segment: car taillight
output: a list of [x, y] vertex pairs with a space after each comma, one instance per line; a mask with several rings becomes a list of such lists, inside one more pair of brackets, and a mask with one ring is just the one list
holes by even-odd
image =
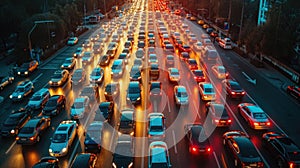
[[16, 140], [19, 140], [21, 138], [17, 137], [16, 136]]
[[244, 95], [245, 93], [243, 90], [242, 94]]
[[210, 152], [211, 150], [210, 146], [208, 149], [207, 147], [207, 152]]
[[231, 92], [232, 95], [236, 94], [234, 93], [236, 92]]
[[196, 147], [192, 147], [192, 151], [195, 152], [197, 151], [197, 148]]
[[30, 139], [32, 142], [35, 138], [34, 137], [30, 137]]
[[289, 168], [294, 168], [295, 166], [293, 162], [289, 162]]
[[215, 120], [214, 119], [215, 123], [219, 123], [219, 120]]
[[272, 124], [269, 122], [267, 122], [267, 125], [270, 126]]
[[233, 121], [229, 119], [227, 122], [230, 123]]
[[259, 124], [255, 122], [253, 124], [256, 126], [260, 125]]

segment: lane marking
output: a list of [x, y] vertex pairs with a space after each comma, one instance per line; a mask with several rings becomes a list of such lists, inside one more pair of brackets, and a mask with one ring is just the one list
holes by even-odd
[[[201, 118], [200, 113], [199, 115], [200, 109], [199, 111], [194, 101], [191, 101], [192, 105], [193, 105], [195, 110], [196, 110], [197, 114], [197, 115], [199, 118], [200, 120]], [[189, 86], [187, 80], [185, 84], [189, 93], [192, 93]]]
[[221, 160], [224, 168], [227, 168], [227, 166], [223, 153], [221, 155]]
[[40, 74], [36, 77], [36, 78], [31, 81], [34, 83], [35, 83], [37, 79], [38, 79], [44, 74], [42, 73]]
[[171, 112], [170, 103], [169, 98], [167, 102], [168, 106], [168, 110], [170, 114]]
[[172, 132], [173, 137], [174, 145], [173, 143], [174, 147], [175, 154], [177, 154], [177, 145], [176, 147], [177, 142], [176, 144], [175, 133], [173, 129]]
[[218, 166], [218, 168], [221, 168], [220, 164], [216, 155], [215, 151], [214, 150], [213, 154], [216, 162]]
[[8, 154], [15, 145], [16, 143], [16, 142], [15, 140], [5, 153], [6, 154]]
[[156, 100], [154, 100], [153, 104], [154, 108], [153, 106], [154, 112], [158, 112], [158, 109], [157, 104], [158, 104]]

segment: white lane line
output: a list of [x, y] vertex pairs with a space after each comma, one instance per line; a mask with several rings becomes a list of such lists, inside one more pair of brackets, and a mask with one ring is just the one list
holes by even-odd
[[175, 154], [177, 154], [177, 145], [176, 147], [177, 142], [176, 144], [175, 133], [173, 129], [172, 132], [173, 137], [174, 145], [173, 143], [174, 147]]
[[[75, 154], [77, 151], [77, 149], [80, 143], [80, 139], [83, 138], [81, 137], [85, 135], [81, 134], [78, 138], [78, 141], [77, 141], [72, 153], [68, 161], [68, 167], [70, 167], [70, 165], [73, 159]], [[92, 109], [89, 114], [86, 120], [85, 121], [84, 126], [83, 124], [83, 129], [84, 131], [86, 127], [91, 116], [93, 110], [94, 113], [94, 111], [97, 106], [97, 104], [93, 104], [95, 105], [92, 107]]]
[[15, 145], [16, 143], [16, 142], [15, 140], [5, 153], [6, 154], [8, 154]]
[[220, 164], [217, 157], [215, 152], [213, 152], [214, 157], [218, 166], [218, 168], [221, 168]]
[[170, 103], [169, 98], [167, 102], [168, 108], [169, 113], [171, 113]]
[[[198, 109], [194, 101], [189, 101], [193, 103], [192, 104], [197, 113], [197, 115], [199, 118], [200, 120], [201, 118], [201, 117], [199, 113]], [[192, 93], [189, 85], [188, 84], [187, 80], [185, 84], [189, 94], [192, 95]]]
[[158, 112], [158, 109], [157, 104], [158, 104], [156, 100], [154, 100], [153, 104], [154, 108], [153, 106], [154, 112]]
[[44, 74], [42, 73], [40, 74], [36, 77], [36, 78], [31, 81], [34, 83], [35, 83], [37, 79], [38, 79]]
[[112, 151], [113, 139], [113, 137], [115, 133], [115, 129], [113, 129], [112, 138], [111, 137], [110, 147], [110, 151]]

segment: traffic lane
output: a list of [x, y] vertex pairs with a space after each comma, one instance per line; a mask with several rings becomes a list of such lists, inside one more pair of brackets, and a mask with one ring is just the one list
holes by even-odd
[[[300, 104], [296, 103], [297, 102], [291, 100], [292, 98], [274, 86], [267, 80], [255, 71], [254, 67], [246, 62], [236, 54], [232, 52], [227, 52], [226, 55], [239, 67], [235, 68], [239, 72], [243, 71], [247, 73], [251, 77], [256, 79], [256, 85], [249, 83], [246, 79], [241, 73], [237, 73], [231, 72], [234, 76], [235, 79], [239, 81], [241, 85], [247, 92], [247, 93], [251, 98], [251, 100], [258, 104], [272, 119], [276, 124], [296, 142], [300, 142], [300, 134], [299, 130], [294, 128], [298, 128], [298, 124], [297, 124], [300, 113], [297, 113], [297, 109], [300, 109]], [[224, 59], [223, 62], [227, 62]]]

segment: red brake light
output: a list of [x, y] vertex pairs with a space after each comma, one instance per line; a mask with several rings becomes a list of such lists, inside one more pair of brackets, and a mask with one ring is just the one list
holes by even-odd
[[245, 93], [243, 90], [242, 94], [244, 95]]
[[294, 168], [294, 163], [292, 162], [289, 163], [289, 168]]
[[219, 123], [219, 120], [213, 120], [217, 123]]
[[253, 124], [256, 126], [260, 125], [259, 124], [255, 122]]
[[270, 126], [272, 124], [269, 122], [267, 122], [267, 125]]
[[229, 123], [231, 123], [233, 121], [229, 119], [228, 122]]
[[236, 92], [231, 92], [232, 95], [236, 94], [234, 93]]
[[196, 147], [192, 147], [192, 151], [195, 152], [197, 151], [197, 148]]
[[211, 150], [210, 146], [208, 149], [207, 147], [207, 152], [210, 152]]

